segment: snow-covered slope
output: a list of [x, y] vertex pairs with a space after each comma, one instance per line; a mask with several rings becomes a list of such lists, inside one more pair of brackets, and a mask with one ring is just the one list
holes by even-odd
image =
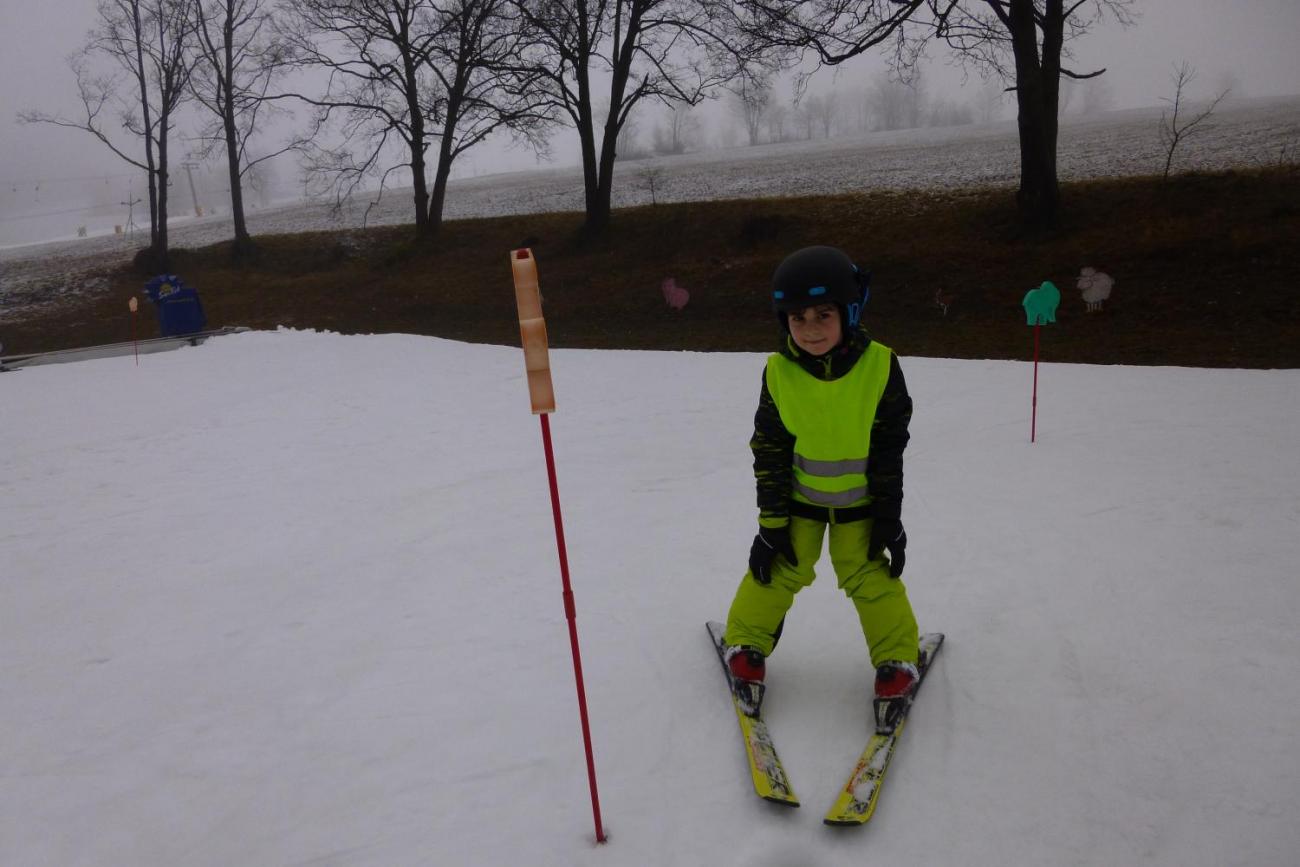
[[723, 615], [744, 563], [754, 517], [747, 442], [762, 360], [758, 355], [566, 351], [552, 353], [560, 411], [552, 419], [608, 843], [595, 846], [538, 425], [529, 413], [519, 351], [406, 336], [360, 337], [284, 332], [237, 335], [169, 353], [0, 373], [0, 863], [7, 865], [725, 865], [1293, 865], [1300, 843], [1295, 814], [1300, 763], [1300, 584], [1300, 465], [1294, 449], [1300, 373], [1044, 365], [1036, 445], [1028, 443], [1030, 367], [1016, 363], [903, 359], [917, 406], [907, 467], [908, 585], [923, 628], [946, 630], [949, 642], [921, 696], [872, 826], [847, 832], [819, 822], [865, 738], [869, 666], [852, 611], [828, 572], [798, 600], [771, 668], [767, 714], [804, 809], [785, 812], [754, 799], [704, 620]]

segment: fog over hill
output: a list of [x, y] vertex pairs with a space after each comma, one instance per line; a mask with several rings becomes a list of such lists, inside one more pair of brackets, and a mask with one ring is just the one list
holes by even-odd
[[[821, 141], [775, 144], [621, 162], [616, 173], [614, 207], [643, 205], [657, 202], [836, 194], [870, 190], [953, 189], [976, 187], [1014, 187], [1018, 181], [1019, 157], [1015, 122], [875, 133]], [[1176, 171], [1252, 168], [1296, 160], [1300, 145], [1300, 96], [1281, 99], [1241, 100], [1223, 104], [1203, 129], [1180, 145], [1174, 165]], [[1158, 134], [1160, 108], [1115, 111], [1096, 117], [1063, 119], [1057, 162], [1061, 181], [1160, 173], [1165, 155]], [[49, 296], [28, 291], [66, 273], [65, 291], [77, 291], [82, 274], [128, 259], [148, 236], [117, 237], [107, 225], [105, 235], [0, 249], [0, 323]], [[451, 181], [444, 217], [451, 219], [559, 211], [580, 211], [583, 206], [582, 177], [578, 168], [516, 172]], [[254, 235], [412, 223], [410, 189], [388, 189], [380, 198], [358, 198], [340, 211], [320, 202], [302, 202], [249, 213], [249, 226]], [[198, 247], [233, 237], [228, 215], [203, 219], [179, 218], [170, 222], [172, 247]]]

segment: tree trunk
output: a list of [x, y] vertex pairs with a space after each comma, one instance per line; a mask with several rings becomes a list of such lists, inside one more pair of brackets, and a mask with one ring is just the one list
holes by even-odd
[[134, 71], [139, 89], [146, 159], [150, 217], [150, 250], [156, 249], [158, 241], [158, 205], [157, 168], [154, 156], [151, 113], [149, 99], [148, 79], [145, 71], [143, 47], [143, 32], [141, 23], [139, 2], [131, 2], [130, 7], [133, 28], [136, 66]]
[[[586, 65], [582, 64], [576, 71], [579, 91], [577, 126], [580, 142], [580, 150], [583, 169], [585, 210], [587, 217], [586, 221], [589, 227], [593, 224], [593, 215], [598, 215], [599, 209], [599, 169], [596, 149], [594, 127], [594, 117], [591, 100], [592, 96]], [[608, 214], [601, 223], [608, 221]]]
[[589, 200], [586, 223], [587, 231], [593, 235], [599, 235], [605, 232], [610, 225], [612, 213], [612, 196], [613, 176], [617, 153], [618, 126], [616, 120], [615, 109], [611, 109], [610, 119], [605, 126], [597, 169], [597, 180], [594, 201]]
[[1012, 0], [1010, 8], [1010, 26], [1016, 73], [1019, 136], [1021, 161], [1021, 179], [1016, 202], [1023, 222], [1032, 228], [1043, 229], [1055, 226], [1059, 201], [1059, 192], [1056, 169], [1057, 109], [1063, 13], [1060, 0], [1049, 0], [1046, 13], [1047, 23], [1044, 32], [1043, 58], [1039, 58], [1033, 0]]
[[416, 216], [416, 232], [418, 237], [428, 237], [432, 235], [429, 219], [430, 198], [428, 192], [424, 151], [422, 123], [413, 118], [412, 129], [414, 140], [411, 145], [411, 166], [413, 185], [413, 200]]
[[233, 22], [231, 8], [227, 5], [227, 13], [223, 29], [225, 60], [224, 71], [218, 71], [218, 87], [224, 90], [224, 97], [222, 114], [226, 143], [232, 218], [235, 237], [234, 244], [234, 257], [240, 258], [253, 252], [254, 246], [247, 229], [242, 192], [242, 179], [238, 131], [235, 115], [234, 90]]
[[[154, 141], [150, 124], [150, 111], [147, 102], [142, 100], [144, 122], [150, 220], [150, 249], [157, 249], [159, 241], [159, 204], [160, 200], [159, 181], [159, 161], [155, 154]], [[142, 93], [147, 101], [147, 92], [142, 86]]]
[[436, 167], [432, 194], [429, 199], [426, 235], [431, 240], [437, 237], [440, 231], [448, 183], [451, 167], [450, 145], [448, 137], [444, 136], [444, 143], [440, 149], [440, 156]]
[[147, 179], [150, 220], [150, 249], [156, 249], [158, 242], [158, 169], [155, 161], [151, 137], [146, 135], [146, 147]]
[[1055, 159], [1054, 125], [1041, 100], [1034, 91], [1041, 92], [1041, 83], [1026, 88], [1028, 81], [1038, 79], [1036, 75], [1029, 79], [1021, 78], [1018, 90], [1019, 114], [1018, 118], [1021, 158], [1021, 177], [1017, 195], [1017, 204], [1024, 223], [1035, 228], [1049, 228], [1055, 224], [1059, 195]]
[[417, 237], [428, 237], [433, 234], [429, 222], [429, 196], [426, 176], [425, 137], [423, 110], [420, 102], [417, 77], [413, 61], [407, 54], [406, 60], [406, 87], [411, 129], [411, 139], [409, 145], [411, 156], [410, 165], [412, 174], [413, 192], [413, 202], [415, 210]]
[[158, 229], [155, 243], [153, 247], [154, 258], [163, 272], [170, 271], [168, 228], [167, 224], [168, 214], [168, 178], [169, 174], [168, 147], [168, 126], [170, 119], [169, 114], [165, 112], [160, 115], [159, 121], [157, 185], [158, 189]]
[[238, 134], [231, 102], [228, 99], [223, 119], [225, 131], [232, 217], [235, 237], [234, 246], [236, 258], [250, 252], [254, 246], [247, 229], [242, 193], [242, 178], [239, 162]]
[[436, 238], [440, 231], [448, 183], [454, 157], [453, 148], [454, 137], [463, 108], [465, 82], [459, 77], [448, 97], [443, 126], [441, 133], [432, 194], [428, 203], [427, 236], [431, 239]]
[[607, 230], [611, 221], [613, 176], [617, 153], [617, 142], [622, 126], [620, 119], [640, 28], [640, 14], [635, 8], [619, 43], [619, 27], [614, 30], [615, 44], [610, 89], [609, 108], [604, 126], [598, 165], [594, 202], [589, 198], [586, 227], [590, 234], [599, 235]]

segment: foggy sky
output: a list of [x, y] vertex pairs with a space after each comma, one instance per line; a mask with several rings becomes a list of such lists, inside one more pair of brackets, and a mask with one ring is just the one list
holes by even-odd
[[[1186, 58], [1199, 71], [1192, 96], [1209, 95], [1231, 79], [1237, 86], [1237, 94], [1252, 97], [1300, 93], [1300, 0], [1139, 0], [1134, 7], [1141, 17], [1136, 25], [1125, 30], [1110, 22], [1070, 45], [1077, 56], [1071, 67], [1081, 72], [1105, 66], [1116, 108], [1156, 105], [1171, 92], [1170, 72], [1174, 64]], [[77, 117], [80, 106], [66, 57], [82, 45], [95, 16], [95, 0], [0, 0], [0, 180], [12, 200], [14, 186], [26, 187], [34, 199], [39, 197], [33, 186], [43, 178], [123, 176], [135, 171], [85, 132], [42, 125], [18, 125], [16, 113], [30, 108]], [[925, 76], [929, 95], [969, 101], [980, 82], [975, 75], [961, 93], [962, 72], [950, 65], [944, 49], [934, 46]], [[885, 67], [877, 57], [869, 56], [844, 65], [837, 74], [825, 69], [814, 80], [812, 89], [847, 88], [875, 77]], [[477, 172], [534, 167], [537, 161], [531, 152], [495, 147], [466, 154]], [[559, 165], [576, 163], [576, 151], [570, 148], [568, 135], [556, 139], [554, 158]]]

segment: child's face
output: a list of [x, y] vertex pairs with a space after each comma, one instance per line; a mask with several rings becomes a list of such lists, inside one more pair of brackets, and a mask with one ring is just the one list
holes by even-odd
[[842, 339], [842, 326], [840, 312], [835, 304], [824, 303], [800, 310], [793, 311], [788, 314], [788, 325], [792, 337], [799, 348], [813, 356], [820, 356], [832, 350]]

